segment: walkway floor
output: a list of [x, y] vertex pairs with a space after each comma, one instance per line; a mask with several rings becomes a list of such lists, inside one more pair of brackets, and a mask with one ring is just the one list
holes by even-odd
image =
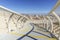
[[51, 34], [44, 29], [43, 28], [39, 28], [43, 30], [38, 30], [33, 26], [28, 26], [24, 25], [26, 26], [20, 30], [20, 33], [15, 32], [5, 33], [0, 33], [0, 40], [58, 40], [55, 38], [53, 38]]

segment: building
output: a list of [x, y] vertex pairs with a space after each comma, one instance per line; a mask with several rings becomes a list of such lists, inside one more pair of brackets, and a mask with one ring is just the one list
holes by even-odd
[[[60, 12], [56, 10], [58, 10], [58, 8], [60, 8], [60, 0], [58, 0], [58, 2], [56, 4], [53, 9], [51, 10], [51, 12], [45, 16], [40, 16], [40, 15], [23, 15], [23, 14], [19, 14], [17, 12], [15, 12], [7, 8], [3, 7], [3, 6], [0, 6], [0, 40], [26, 40], [27, 39], [27, 40], [45, 40], [46, 39], [46, 40], [57, 40], [57, 39], [60, 40], [60, 15], [55, 14], [58, 13], [59, 14]], [[59, 13], [58, 13], [59, 12]]]

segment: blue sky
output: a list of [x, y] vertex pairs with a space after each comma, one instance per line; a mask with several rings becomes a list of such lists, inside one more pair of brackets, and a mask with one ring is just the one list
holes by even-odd
[[34, 13], [32, 14], [37, 14], [35, 13], [40, 14], [45, 14], [50, 12], [50, 11], [56, 3], [58, 1], [56, 0], [0, 0], [0, 5], [4, 6], [10, 9], [20, 13], [30, 14]]

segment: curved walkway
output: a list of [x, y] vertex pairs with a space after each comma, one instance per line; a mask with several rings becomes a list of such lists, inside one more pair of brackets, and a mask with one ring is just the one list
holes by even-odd
[[[55, 38], [53, 38], [51, 33], [48, 34], [48, 35], [35, 31], [34, 30], [34, 25], [30, 24], [28, 25], [31, 25], [33, 27], [30, 31], [21, 37], [16, 40], [27, 40], [25, 39], [30, 40], [46, 40], [44, 39], [49, 40], [58, 40]], [[46, 30], [45, 34], [47, 32]], [[43, 30], [44, 30], [44, 29], [43, 28]], [[51, 36], [48, 36], [49, 35]]]

